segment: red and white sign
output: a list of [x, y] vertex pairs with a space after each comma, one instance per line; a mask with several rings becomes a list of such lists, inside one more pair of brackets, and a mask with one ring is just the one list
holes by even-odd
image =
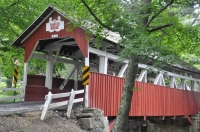
[[58, 15], [57, 20], [55, 18], [53, 21], [51, 16], [49, 19], [49, 23], [46, 23], [46, 31], [53, 32], [55, 31], [58, 32], [63, 29], [64, 29], [64, 21], [61, 21], [61, 17], [59, 16]]

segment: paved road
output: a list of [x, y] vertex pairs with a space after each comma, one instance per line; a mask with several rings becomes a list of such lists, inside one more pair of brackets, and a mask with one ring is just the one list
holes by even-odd
[[[40, 102], [22, 102], [12, 103], [8, 103], [0, 104], [0, 115], [10, 115], [14, 113], [19, 113], [17, 114], [25, 112], [36, 111], [40, 110], [40, 107], [45, 104], [44, 103], [43, 101]], [[66, 105], [64, 106], [63, 106], [55, 108], [53, 109], [62, 110], [67, 110], [67, 105]], [[77, 105], [73, 105], [73, 107], [75, 106]]]
[[0, 104], [0, 115], [9, 115], [15, 113], [21, 113], [31, 111], [38, 111], [40, 108], [42, 104], [43, 106], [44, 102], [18, 102], [16, 103], [8, 103]]

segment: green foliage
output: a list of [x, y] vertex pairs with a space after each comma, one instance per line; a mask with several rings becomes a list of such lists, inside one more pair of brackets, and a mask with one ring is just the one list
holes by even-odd
[[[37, 1], [39, 0], [21, 1], [8, 0], [10, 1], [0, 1], [0, 16], [1, 20], [0, 27], [0, 73], [3, 73], [7, 77], [12, 77], [14, 68], [16, 65], [15, 61], [18, 60], [20, 63], [19, 67], [20, 71], [19, 75], [21, 76], [23, 69], [23, 56], [24, 50], [10, 47], [11, 42], [23, 31], [30, 25], [33, 21], [45, 8], [49, 4], [56, 6], [59, 11], [64, 11], [69, 19], [72, 20], [72, 25], [68, 30], [72, 30], [73, 28], [82, 25], [87, 31], [87, 35], [92, 34], [96, 39], [96, 46], [100, 47], [101, 42], [105, 37], [109, 35], [109, 30], [119, 34], [121, 39], [118, 43], [118, 46], [123, 46], [124, 48], [120, 54], [122, 59], [137, 58], [137, 63], [147, 62], [152, 59], [156, 67], [162, 67], [163, 64], [179, 64], [185, 60], [191, 65], [195, 65], [199, 64], [200, 49], [199, 42], [199, 33], [200, 26], [198, 22], [199, 21], [191, 22], [192, 19], [197, 18], [198, 14], [194, 12], [195, 10], [193, 6], [200, 1], [194, 0], [141, 0], [139, 1], [129, 0], [59, 0]], [[44, 61], [33, 60], [30, 63], [30, 69], [29, 73], [44, 74], [45, 68]], [[64, 69], [64, 65], [60, 64], [56, 64], [57, 69], [62, 72], [68, 69]]]
[[[47, 4], [42, 4], [37, 1], [17, 1], [13, 0], [5, 1], [7, 0], [3, 0], [1, 1], [0, 2], [0, 16], [1, 20], [0, 27], [0, 73], [3, 73], [4, 76], [9, 77], [13, 77], [14, 69], [14, 67], [18, 66], [19, 68], [19, 79], [20, 81], [23, 70], [23, 61], [24, 53], [23, 49], [19, 48], [11, 47], [10, 44], [36, 19], [41, 12], [42, 11], [46, 8]], [[15, 60], [19, 61], [19, 65], [14, 64], [14, 60]]]
[[[191, 13], [195, 16], [193, 5], [199, 1], [191, 1], [187, 0], [181, 1], [175, 1], [174, 4], [159, 14], [150, 24], [146, 29], [142, 25], [141, 18], [147, 17], [151, 18], [165, 6], [168, 1], [153, 0], [151, 4], [147, 6], [133, 1], [125, 1], [115, 0], [111, 1], [107, 0], [100, 1], [86, 0], [85, 2], [91, 10], [91, 12], [87, 9], [84, 3], [79, 0], [69, 1], [71, 0], [64, 1], [62, 0], [58, 1], [52, 0], [39, 2], [37, 1], [0, 1], [0, 14], [1, 18], [0, 31], [0, 72], [3, 72], [5, 77], [12, 77], [15, 65], [13, 61], [17, 58], [20, 62], [20, 78], [23, 71], [23, 51], [22, 49], [10, 47], [11, 42], [34, 21], [39, 14], [45, 9], [48, 4], [50, 4], [57, 7], [59, 11], [65, 11], [67, 15], [72, 21], [72, 25], [71, 29], [79, 25], [83, 26], [87, 29], [87, 34], [93, 34], [96, 38], [96, 46], [101, 48], [101, 40], [108, 35], [104, 30], [110, 30], [119, 33], [122, 39], [122, 40], [118, 43], [126, 48], [120, 54], [123, 59], [133, 55], [139, 55], [141, 60], [145, 61], [150, 57], [158, 61], [171, 63], [171, 64], [180, 62], [180, 60], [189, 60], [183, 56], [186, 54], [193, 54], [194, 57], [198, 58], [199, 54], [199, 36], [198, 38], [199, 25], [192, 26], [191, 24], [183, 25], [183, 21], [194, 18], [189, 14]], [[44, 61], [32, 59], [30, 63], [31, 70], [29, 72], [32, 74], [44, 74], [45, 68]], [[172, 26], [149, 33], [149, 31], [165, 24], [172, 24]], [[196, 65], [199, 61], [199, 59], [190, 59], [189, 63]], [[149, 11], [150, 8], [150, 12], [146, 13], [137, 13], [142, 10], [145, 12]], [[92, 11], [98, 19], [91, 15]]]
[[6, 88], [6, 83], [4, 82], [0, 82], [0, 88]]

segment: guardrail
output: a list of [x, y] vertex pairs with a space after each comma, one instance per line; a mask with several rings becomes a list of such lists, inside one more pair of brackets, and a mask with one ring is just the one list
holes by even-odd
[[[46, 100], [44, 105], [42, 106], [41, 106], [40, 110], [42, 110], [41, 119], [42, 120], [44, 120], [45, 117], [49, 109], [50, 109], [66, 105], [68, 105], [67, 110], [67, 116], [69, 119], [71, 112], [71, 108], [72, 110], [73, 103], [82, 102], [83, 100], [83, 98], [74, 99], [75, 95], [78, 94], [84, 93], [84, 90], [82, 90], [74, 91], [72, 88], [71, 92], [56, 94], [52, 94], [51, 92], [47, 93], [49, 94], [45, 96], [45, 100]], [[69, 97], [69, 100], [64, 101], [55, 103], [51, 103], [52, 101], [52, 99], [60, 98], [64, 98], [62, 97]]]
[[20, 99], [24, 98], [24, 94], [23, 93], [24, 89], [20, 88], [0, 88], [0, 90], [5, 91], [22, 91], [22, 94], [18, 95], [8, 96], [9, 97], [0, 98], [0, 102], [7, 101], [5, 100], [19, 99], [20, 97]]

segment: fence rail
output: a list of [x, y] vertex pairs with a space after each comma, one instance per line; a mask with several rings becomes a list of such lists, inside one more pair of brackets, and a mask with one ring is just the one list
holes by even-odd
[[[54, 94], [50, 93], [52, 92], [47, 93], [49, 94], [45, 96], [45, 100], [46, 100], [44, 105], [42, 106], [41, 106], [40, 110], [42, 110], [41, 119], [42, 120], [44, 120], [45, 117], [49, 109], [50, 109], [66, 105], [68, 105], [67, 108], [67, 116], [69, 119], [71, 112], [71, 108], [72, 110], [73, 103], [82, 102], [83, 102], [83, 98], [74, 99], [75, 95], [78, 94], [84, 93], [84, 90], [82, 90], [74, 91], [72, 88], [71, 92], [66, 93]], [[52, 101], [52, 99], [60, 98], [64, 98], [62, 97], [69, 97], [69, 100], [63, 101], [61, 102], [51, 103]]]
[[7, 100], [11, 100], [14, 99], [12, 100], [16, 99], [20, 99], [24, 98], [24, 92], [23, 94], [24, 89], [20, 88], [0, 88], [1, 91], [21, 91], [22, 93], [22, 94], [10, 96], [2, 98], [0, 98], [0, 102], [7, 101]]
[[23, 89], [21, 88], [0, 88], [0, 90], [5, 91], [23, 91]]

